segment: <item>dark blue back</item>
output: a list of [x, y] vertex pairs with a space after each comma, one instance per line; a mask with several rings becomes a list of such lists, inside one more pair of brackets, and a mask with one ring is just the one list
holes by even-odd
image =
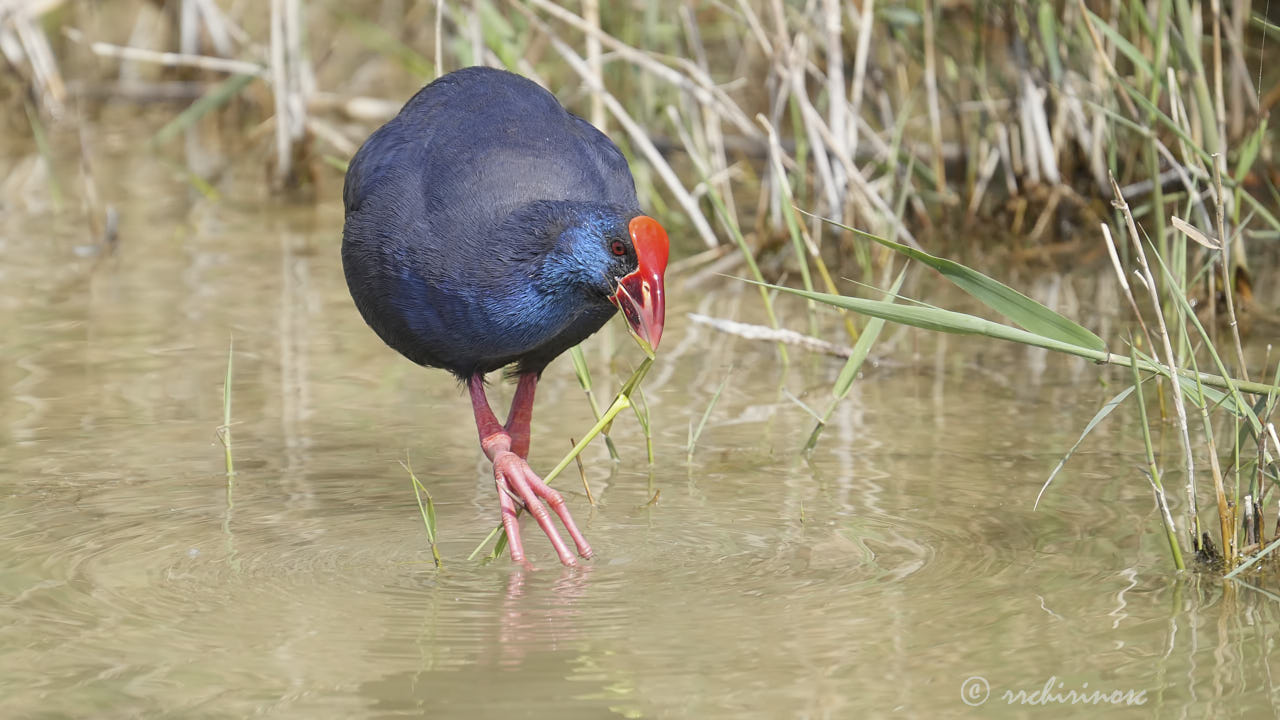
[[[569, 201], [612, 206], [631, 216], [639, 212], [632, 178], [624, 157], [609, 139], [585, 121], [563, 109], [552, 94], [527, 79], [505, 71], [475, 66], [446, 75], [419, 91], [392, 120], [370, 136], [349, 165], [345, 187], [344, 267], [354, 300], [368, 322], [384, 340], [415, 362], [446, 368], [460, 375], [492, 369], [521, 358], [545, 339], [537, 331], [562, 333], [575, 318], [548, 310], [544, 329], [517, 314], [535, 300], [530, 274], [556, 238], [539, 227], [524, 235], [504, 221], [515, 211], [540, 201]], [[590, 334], [608, 317], [611, 308], [592, 310]], [[583, 334], [584, 327], [560, 339], [565, 343]]]

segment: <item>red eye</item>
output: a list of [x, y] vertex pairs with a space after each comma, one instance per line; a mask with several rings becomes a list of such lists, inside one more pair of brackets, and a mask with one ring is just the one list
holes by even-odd
[[626, 245], [620, 240], [614, 240], [611, 245], [611, 252], [616, 256], [622, 256], [626, 255], [627, 251]]

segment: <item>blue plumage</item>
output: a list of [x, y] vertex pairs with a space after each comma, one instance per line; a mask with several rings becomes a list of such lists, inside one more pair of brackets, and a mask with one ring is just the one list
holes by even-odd
[[[445, 368], [462, 379], [517, 363], [519, 372], [540, 372], [553, 358], [599, 329], [617, 311], [610, 300], [619, 279], [637, 268], [627, 222], [640, 214], [631, 174], [619, 149], [594, 127], [563, 109], [551, 94], [528, 79], [503, 71], [475, 66], [446, 75], [419, 91], [394, 118], [371, 136], [350, 163], [344, 190], [346, 216], [342, 254], [345, 273], [354, 299], [364, 317], [384, 341], [418, 364]], [[609, 250], [619, 240], [630, 251], [620, 256]]]
[[[467, 68], [442, 77], [417, 93], [391, 121], [373, 133], [351, 161], [344, 186], [345, 220], [342, 255], [348, 287], [363, 317], [386, 343], [416, 363], [447, 369], [467, 384], [482, 449], [492, 462], [503, 526], [513, 561], [524, 561], [516, 502], [529, 509], [565, 566], [577, 561], [550, 521], [551, 513], [559, 517], [580, 557], [590, 558], [593, 550], [574, 524], [563, 497], [545, 484], [528, 465], [533, 398], [539, 375], [552, 359], [595, 332], [620, 308], [639, 346], [652, 355], [661, 338], [665, 314], [664, 274], [670, 249], [666, 232], [657, 221], [640, 213], [629, 168], [615, 144], [588, 123], [564, 110], [550, 93], [518, 75], [486, 68]], [[513, 364], [519, 380], [507, 421], [499, 425], [485, 394], [484, 374]]]

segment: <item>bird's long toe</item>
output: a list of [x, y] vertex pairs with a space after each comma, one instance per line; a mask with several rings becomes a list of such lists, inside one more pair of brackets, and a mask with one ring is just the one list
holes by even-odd
[[495, 468], [495, 479], [501, 510], [501, 521], [506, 534], [511, 560], [517, 563], [523, 563], [525, 558], [518, 520], [518, 511], [516, 500], [519, 496], [511, 485]]
[[527, 479], [534, 493], [539, 497], [545, 500], [559, 518], [575, 544], [578, 554], [582, 557], [588, 559], [592, 557], [592, 549], [576, 526], [562, 495], [542, 481], [538, 476], [530, 471]]
[[[512, 511], [509, 523], [506, 503], [514, 503], [502, 489], [504, 485], [520, 498], [553, 546], [562, 564], [572, 566], [577, 564], [576, 558], [564, 542], [552, 521], [543, 499], [550, 504], [574, 540], [580, 554], [584, 557], [590, 557], [591, 549], [576, 527], [562, 497], [543, 482], [531, 469], [525, 460], [510, 452], [502, 452], [494, 458], [494, 470], [503, 504], [503, 521], [509, 541], [520, 533]], [[517, 544], [512, 543], [512, 559], [518, 561], [523, 559], [523, 551], [517, 556]]]

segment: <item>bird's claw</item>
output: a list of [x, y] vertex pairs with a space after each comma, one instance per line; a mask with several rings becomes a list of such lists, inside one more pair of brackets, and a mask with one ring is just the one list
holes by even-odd
[[536, 475], [525, 460], [513, 452], [498, 452], [493, 459], [494, 474], [501, 507], [502, 523], [507, 535], [511, 558], [515, 562], [524, 562], [524, 556], [517, 516], [517, 499], [530, 512], [552, 544], [562, 564], [573, 567], [578, 561], [562, 539], [554, 525], [544, 501], [559, 518], [575, 544], [578, 555], [584, 558], [592, 557], [591, 548], [576, 526], [561, 494], [551, 488]]

